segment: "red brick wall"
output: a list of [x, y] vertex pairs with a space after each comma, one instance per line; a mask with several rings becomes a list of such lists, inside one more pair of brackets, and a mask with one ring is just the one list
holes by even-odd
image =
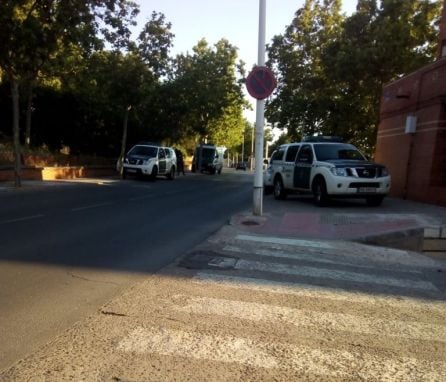
[[[378, 130], [377, 145], [375, 157], [378, 162], [387, 164], [392, 176], [392, 184], [391, 195], [426, 202], [441, 204], [446, 204], [446, 113], [445, 108], [446, 86], [446, 59], [442, 59], [433, 64], [388, 85], [383, 90], [383, 96], [381, 102], [381, 122]], [[412, 115], [417, 117], [416, 133], [412, 134], [405, 134], [406, 117]]]

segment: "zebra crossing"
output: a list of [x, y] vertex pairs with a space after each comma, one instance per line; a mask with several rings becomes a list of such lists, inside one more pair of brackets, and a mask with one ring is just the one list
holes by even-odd
[[[318, 380], [417, 381], [446, 381], [446, 308], [444, 286], [437, 262], [402, 251], [371, 248], [355, 244], [298, 240], [241, 235], [230, 241], [214, 242], [212, 248], [204, 246], [201, 250], [191, 254], [180, 264], [178, 277], [183, 277], [177, 289], [158, 294], [153, 306], [162, 306], [163, 320], [144, 324], [134, 328], [117, 343], [117, 352], [131, 354], [142, 362], [151, 362], [155, 359], [162, 359], [164, 364], [175, 365], [161, 376], [153, 373], [155, 380], [226, 381], [268, 380], [283, 381]], [[182, 377], [176, 380], [180, 368]], [[207, 370], [203, 377], [202, 366]]]

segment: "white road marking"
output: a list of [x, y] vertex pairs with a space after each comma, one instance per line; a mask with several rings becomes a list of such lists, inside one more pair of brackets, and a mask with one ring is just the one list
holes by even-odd
[[258, 303], [203, 297], [187, 297], [180, 295], [173, 298], [187, 300], [185, 305], [180, 304], [174, 307], [174, 310], [195, 314], [210, 315], [215, 315], [257, 322], [264, 321], [280, 324], [291, 324], [299, 328], [302, 327], [321, 328], [330, 332], [334, 330], [377, 336], [404, 338], [417, 340], [446, 342], [446, 326], [442, 325], [398, 320], [382, 320], [377, 318], [369, 319], [356, 315], [300, 309]]
[[148, 353], [155, 353], [165, 355], [173, 355], [224, 362], [235, 362], [257, 367], [273, 368], [277, 366], [277, 362], [275, 358], [268, 355], [268, 353], [255, 345], [253, 341], [229, 335], [223, 336], [214, 336], [203, 334], [196, 332], [189, 333], [184, 331], [162, 328], [158, 329], [154, 328], [148, 329], [140, 328], [134, 330], [129, 336], [118, 344], [118, 350], [127, 352]]
[[355, 375], [358, 380], [378, 380], [399, 381], [403, 380], [430, 381], [444, 381], [446, 377], [446, 364], [442, 362], [430, 361], [406, 357], [399, 357], [395, 359], [380, 357], [368, 353], [362, 352], [355, 354], [347, 351], [332, 349], [316, 349], [309, 347], [292, 345], [281, 343], [268, 343], [252, 339], [237, 337], [228, 334], [224, 335], [214, 335], [164, 328], [140, 328], [134, 330], [125, 338], [118, 343], [117, 349], [122, 352], [145, 354], [157, 354], [165, 356], [174, 356], [219, 362], [234, 363], [261, 368], [290, 370], [294, 373], [300, 373], [329, 376], [336, 379], [346, 378]]
[[[338, 260], [332, 260], [326, 259], [319, 257], [314, 254], [294, 253], [288, 253], [277, 250], [257, 249], [251, 249], [248, 251], [238, 247], [232, 245], [228, 245], [223, 248], [223, 250], [228, 251], [239, 253], [246, 253], [253, 254], [259, 256], [271, 257], [278, 258], [283, 258], [297, 260], [301, 260], [310, 261], [318, 263], [334, 264], [339, 265], [353, 266], [357, 268], [370, 269], [376, 269], [383, 270], [382, 264], [380, 267], [376, 266], [359, 265], [359, 264], [347, 262], [343, 262]], [[405, 270], [405, 273], [420, 274], [424, 273], [420, 271], [409, 270]]]
[[432, 291], [439, 291], [432, 283], [425, 281], [420, 281], [404, 279], [398, 279], [386, 276], [372, 275], [364, 273], [327, 269], [305, 266], [297, 266], [293, 265], [268, 262], [252, 261], [241, 259], [235, 264], [235, 269], [253, 271], [257, 271], [275, 273], [286, 275], [333, 279], [333, 280], [354, 282], [359, 283], [368, 283], [410, 289], [418, 289]]
[[290, 295], [309, 298], [320, 299], [328, 299], [332, 301], [349, 301], [376, 306], [384, 306], [395, 309], [421, 309], [434, 312], [438, 314], [443, 314], [446, 321], [446, 303], [442, 302], [428, 302], [414, 298], [404, 297], [381, 296], [357, 292], [351, 292], [340, 289], [325, 287], [321, 287], [307, 284], [295, 283], [281, 282], [264, 279], [220, 275], [207, 272], [198, 272], [193, 279], [194, 282], [200, 284], [217, 284], [225, 287], [237, 289], [246, 289], [259, 292]]
[[236, 240], [248, 241], [264, 243], [285, 245], [298, 246], [329, 249], [334, 247], [327, 243], [318, 241], [314, 241], [295, 239], [290, 239], [275, 237], [268, 237], [264, 236], [260, 237], [259, 236], [243, 235], [237, 235]]
[[31, 220], [36, 219], [42, 218], [46, 215], [40, 214], [36, 215], [35, 215], [24, 217], [13, 219], [2, 221], [0, 221], [0, 225], [6, 224], [19, 222]]
[[103, 207], [108, 206], [115, 204], [114, 202], [104, 202], [106, 203], [102, 203], [86, 206], [84, 206], [76, 208], [71, 209], [71, 212], [76, 212], [91, 209]]

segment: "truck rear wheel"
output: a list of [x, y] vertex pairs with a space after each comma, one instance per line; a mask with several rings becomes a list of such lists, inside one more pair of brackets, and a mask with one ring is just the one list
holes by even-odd
[[174, 180], [175, 179], [176, 171], [175, 167], [173, 166], [172, 166], [168, 175], [167, 174], [167, 178], [170, 180]]

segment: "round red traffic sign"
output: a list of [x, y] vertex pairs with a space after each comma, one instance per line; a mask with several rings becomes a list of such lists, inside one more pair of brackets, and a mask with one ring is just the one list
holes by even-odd
[[268, 67], [262, 66], [257, 66], [250, 72], [246, 80], [247, 89], [250, 95], [258, 100], [262, 100], [270, 96], [273, 91], [277, 85], [277, 82], [273, 73]]

